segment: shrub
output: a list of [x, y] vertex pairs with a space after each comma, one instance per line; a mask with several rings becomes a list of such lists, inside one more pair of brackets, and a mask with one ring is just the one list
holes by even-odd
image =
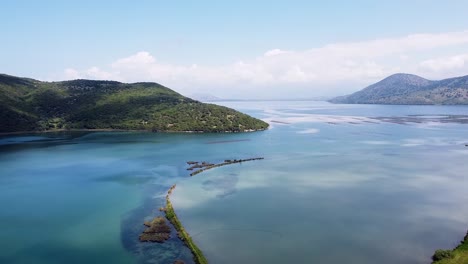
[[453, 258], [454, 256], [453, 252], [451, 250], [447, 250], [437, 249], [432, 257], [432, 259], [435, 261], [439, 261], [445, 259]]

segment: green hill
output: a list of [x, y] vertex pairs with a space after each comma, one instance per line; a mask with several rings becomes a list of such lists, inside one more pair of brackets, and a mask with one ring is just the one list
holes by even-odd
[[428, 80], [418, 76], [409, 74], [394, 74], [378, 82], [350, 95], [338, 97], [330, 100], [333, 103], [358, 104], [443, 104], [447, 105], [468, 104], [468, 76], [459, 77], [435, 81]]
[[163, 131], [171, 132], [184, 131], [211, 132], [239, 132], [266, 129], [269, 124], [229, 108], [215, 105], [202, 103], [183, 96], [164, 86], [154, 83], [134, 83], [130, 84], [111, 81], [77, 80], [58, 82], [46, 82], [0, 74], [0, 132], [37, 131], [42, 131], [64, 129], [111, 129], [134, 130]]

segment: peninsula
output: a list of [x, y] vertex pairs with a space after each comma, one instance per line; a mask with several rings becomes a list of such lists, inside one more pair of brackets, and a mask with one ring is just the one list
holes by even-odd
[[73, 130], [141, 130], [157, 132], [242, 132], [264, 130], [268, 128], [268, 124], [260, 120], [226, 107], [204, 103], [191, 99], [157, 83], [145, 82], [128, 84], [114, 81], [78, 80], [55, 82], [44, 82], [32, 79], [0, 74], [0, 133]]
[[[190, 250], [193, 254], [193, 258], [196, 264], [206, 264], [209, 263], [203, 253], [193, 241], [190, 235], [185, 229], [176, 214], [170, 199], [173, 191], [176, 187], [175, 183], [169, 189], [166, 196], [166, 202], [165, 207], [158, 209], [164, 212], [166, 217], [176, 230], [178, 236]], [[161, 243], [168, 239], [170, 232], [164, 220], [160, 215], [151, 221], [145, 222], [144, 225], [148, 228], [141, 234], [139, 238], [141, 242], [157, 242]], [[186, 170], [200, 169], [189, 175], [193, 176], [209, 169], [244, 162], [265, 159], [262, 157], [258, 157], [256, 158], [240, 159], [226, 160], [223, 162], [216, 164], [206, 162], [190, 161], [186, 162], [190, 167]]]

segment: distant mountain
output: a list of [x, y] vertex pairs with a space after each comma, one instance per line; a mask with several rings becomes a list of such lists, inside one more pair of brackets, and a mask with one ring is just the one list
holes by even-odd
[[129, 84], [111, 81], [78, 80], [58, 82], [46, 82], [0, 74], [0, 132], [35, 131], [41, 131], [67, 129], [112, 129], [135, 130], [164, 131], [231, 132], [239, 132], [266, 129], [269, 124], [229, 108], [211, 104], [202, 103], [183, 96], [168, 88], [156, 83], [137, 83]]
[[468, 104], [468, 76], [459, 77], [435, 81], [428, 80], [415, 75], [398, 73], [390, 76], [381, 81], [367, 87], [362, 90], [349, 95], [334, 98], [328, 101], [334, 103], [357, 104], [444, 104], [449, 105], [464, 104]]

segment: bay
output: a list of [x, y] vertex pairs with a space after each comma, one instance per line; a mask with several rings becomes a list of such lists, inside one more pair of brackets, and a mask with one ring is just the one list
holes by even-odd
[[[157, 209], [163, 205], [167, 189], [173, 184], [178, 184], [171, 198], [182, 222], [211, 263], [428, 263], [434, 249], [454, 247], [466, 231], [468, 224], [467, 164], [468, 153], [465, 122], [468, 106], [396, 106], [374, 105], [334, 105], [322, 102], [299, 101], [281, 102], [246, 102], [219, 102], [268, 121], [272, 128], [262, 132], [235, 134], [166, 134], [125, 132], [54, 133], [0, 137], [0, 235], [1, 239], [0, 263], [73, 263], [96, 262], [123, 263], [172, 263], [176, 258], [191, 263], [190, 253], [175, 236], [164, 244], [138, 243], [138, 234], [144, 229], [142, 222], [161, 213]], [[193, 160], [213, 162], [262, 156], [265, 160], [220, 167], [189, 178], [185, 161]]]

